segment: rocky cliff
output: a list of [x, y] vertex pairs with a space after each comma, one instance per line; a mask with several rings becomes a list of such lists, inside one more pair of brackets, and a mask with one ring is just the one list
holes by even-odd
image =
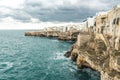
[[88, 67], [94, 70], [97, 70], [101, 75], [101, 80], [120, 80], [120, 51], [113, 49], [115, 48], [110, 48], [108, 49], [103, 40], [99, 39], [96, 39], [92, 37], [94, 36], [84, 35], [78, 35], [78, 38], [76, 43], [71, 47], [70, 51], [68, 51], [65, 55], [65, 56], [70, 57], [74, 62], [75, 60], [78, 67], [79, 68]]
[[38, 31], [28, 31], [30, 32], [25, 32], [25, 36], [32, 36], [45, 37], [50, 37], [57, 38], [59, 40], [68, 41], [72, 40], [70, 41], [76, 41], [77, 39], [77, 35], [81, 32], [79, 31], [75, 31], [73, 32], [69, 31], [65, 32], [55, 31], [40, 31], [42, 32]]
[[104, 39], [104, 35], [100, 34], [96, 35], [96, 36], [92, 33], [83, 33], [78, 31], [72, 32], [66, 32], [50, 31], [46, 31], [38, 32], [35, 31], [31, 32], [27, 32], [26, 31], [25, 36], [32, 36], [49, 37], [55, 37], [60, 40], [68, 41], [69, 40], [76, 41], [72, 46], [70, 50], [71, 51], [69, 51], [64, 55], [67, 57], [72, 57], [70, 58], [74, 61], [76, 61], [77, 67], [80, 68], [86, 67], [90, 68], [94, 70], [97, 70], [101, 75], [101, 80], [120, 80], [120, 51], [115, 49], [116, 48], [108, 47], [109, 45], [109, 43], [105, 37]]

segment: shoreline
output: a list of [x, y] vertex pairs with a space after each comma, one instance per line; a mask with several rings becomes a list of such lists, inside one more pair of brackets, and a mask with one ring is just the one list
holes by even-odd
[[28, 31], [27, 33], [26, 31], [24, 35], [27, 36], [32, 36], [41, 37], [54, 38], [58, 40], [65, 41], [76, 41], [77, 39], [77, 35], [78, 35], [80, 31], [76, 31], [72, 32], [68, 31], [67, 32], [53, 31]]
[[[87, 67], [99, 72], [101, 77], [101, 80], [120, 80], [119, 64], [115, 62], [115, 61], [119, 59], [120, 54], [116, 55], [118, 56], [111, 54], [116, 50], [111, 48], [108, 51], [107, 48], [105, 44], [102, 40], [98, 39], [97, 40], [94, 34], [92, 36], [89, 34], [77, 34], [75, 44], [74, 42], [71, 48], [68, 52], [66, 52], [64, 56], [69, 57], [71, 57], [72, 60], [76, 62], [78, 69], [84, 68]], [[45, 33], [44, 36], [43, 35], [44, 32], [27, 32], [26, 31], [25, 36], [31, 36], [44, 37], [50, 38], [50, 37], [60, 40], [58, 39], [60, 32], [57, 36], [53, 35], [56, 33], [51, 33], [51, 36], [47, 36]], [[70, 39], [60, 39], [63, 41], [73, 41], [71, 37]], [[114, 75], [113, 73], [114, 71]], [[118, 66], [115, 66], [116, 65]]]

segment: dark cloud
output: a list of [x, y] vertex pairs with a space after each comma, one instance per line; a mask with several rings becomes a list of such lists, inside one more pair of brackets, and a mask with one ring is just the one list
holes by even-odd
[[[93, 16], [97, 13], [95, 12], [103, 11], [111, 9], [111, 8], [119, 3], [120, 3], [120, 1], [116, 0], [117, 1], [111, 0], [112, 1], [108, 0], [105, 0], [97, 1], [98, 3], [94, 4], [96, 3], [90, 3], [90, 1], [86, 0], [83, 1], [79, 0], [75, 0], [78, 2], [75, 4], [73, 4], [67, 0], [67, 1], [64, 0], [62, 5], [57, 5], [57, 3], [54, 3], [55, 0], [51, 1], [51, 2], [48, 0], [43, 1], [41, 0], [26, 0], [23, 6], [25, 8], [21, 9], [14, 9], [8, 8], [13, 12], [4, 14], [1, 13], [0, 18], [6, 17], [9, 16], [13, 17], [15, 19], [19, 20], [23, 22], [30, 22], [31, 17], [32, 18], [36, 18], [40, 20], [41, 21], [48, 22], [46, 21], [51, 22], [55, 22], [53, 21], [62, 22], [69, 22], [73, 21], [74, 22], [78, 22], [82, 21], [88, 17], [91, 16]], [[92, 6], [93, 4], [95, 6]], [[94, 1], [96, 0], [92, 0]], [[53, 5], [52, 4], [53, 1]], [[90, 4], [91, 6], [89, 6]], [[99, 3], [101, 4], [98, 4]]]
[[89, 9], [90, 8], [78, 7], [71, 6], [69, 7], [62, 7], [60, 6], [56, 8], [42, 8], [41, 5], [38, 5], [34, 7], [34, 5], [33, 7], [31, 3], [31, 6], [27, 6], [24, 8], [24, 12], [25, 11], [31, 15], [33, 17], [38, 18], [43, 21], [53, 21], [68, 22], [75, 21], [76, 23], [76, 21], [80, 22], [81, 21], [89, 16], [91, 16], [95, 15], [95, 14], [97, 10]]

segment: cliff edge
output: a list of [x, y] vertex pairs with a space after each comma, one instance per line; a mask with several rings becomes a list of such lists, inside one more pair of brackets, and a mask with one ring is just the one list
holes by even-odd
[[104, 42], [105, 40], [97, 38], [96, 39], [94, 35], [90, 36], [92, 35], [79, 34], [81, 35], [78, 35], [78, 38], [75, 44], [74, 43], [70, 50], [71, 51], [68, 51], [65, 55], [65, 56], [70, 57], [74, 62], [75, 60], [78, 67], [79, 68], [88, 67], [98, 71], [101, 75], [101, 80], [120, 80], [120, 51], [110, 47], [110, 48], [107, 47], [107, 43]]

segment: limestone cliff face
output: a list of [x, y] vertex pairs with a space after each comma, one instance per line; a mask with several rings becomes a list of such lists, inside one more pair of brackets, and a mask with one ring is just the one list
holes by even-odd
[[[69, 51], [71, 52], [70, 55], [72, 60], [76, 61], [76, 63], [78, 67], [78, 68], [87, 67], [91, 68], [100, 72], [101, 76], [101, 80], [120, 80], [120, 51], [110, 48], [108, 51], [107, 48], [103, 40], [97, 39], [94, 40], [89, 37], [91, 36], [86, 35], [82, 35], [80, 36], [79, 34], [79, 42], [77, 42], [73, 45], [71, 50]], [[84, 42], [83, 40], [84, 37]]]
[[79, 33], [79, 31], [70, 32], [70, 31], [65, 32], [55, 31], [40, 31], [42, 32], [38, 31], [31, 31], [29, 32], [25, 32], [25, 36], [33, 36], [46, 37], [50, 37], [57, 38], [59, 40], [68, 41], [72, 40], [70, 41], [76, 41], [77, 40], [77, 36]]

